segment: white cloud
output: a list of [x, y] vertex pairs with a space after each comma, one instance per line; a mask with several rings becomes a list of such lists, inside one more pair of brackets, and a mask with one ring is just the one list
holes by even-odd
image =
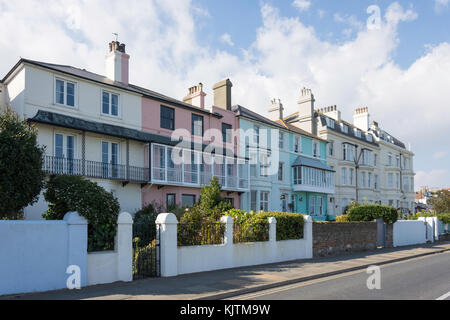
[[303, 11], [307, 11], [310, 7], [311, 5], [311, 1], [305, 0], [293, 0], [295, 1], [291, 4], [295, 7], [301, 12]]
[[444, 9], [448, 7], [450, 3], [450, 0], [435, 0], [435, 10], [438, 14], [439, 13]]
[[234, 46], [234, 44], [232, 40], [230, 35], [227, 33], [226, 33], [222, 35], [220, 39], [222, 40], [220, 41], [230, 46]]
[[416, 191], [420, 189], [420, 187], [425, 186], [432, 188], [449, 188], [450, 175], [448, 170], [441, 169], [443, 170], [432, 170], [428, 172], [424, 171], [417, 171], [415, 179], [415, 187]]

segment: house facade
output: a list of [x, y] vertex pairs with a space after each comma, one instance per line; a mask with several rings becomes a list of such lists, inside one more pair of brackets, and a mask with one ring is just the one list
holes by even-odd
[[[328, 196], [334, 193], [333, 170], [326, 165], [326, 141], [305, 131], [287, 124], [282, 120], [283, 106], [279, 100], [273, 100], [269, 110], [269, 118], [264, 117], [243, 107], [238, 105], [233, 108], [240, 121], [241, 133], [241, 155], [250, 158], [250, 192], [243, 194], [242, 199], [242, 209], [256, 211], [263, 210], [304, 213], [312, 215], [316, 220], [326, 220], [331, 218], [327, 206]], [[253, 131], [253, 136], [248, 133]]]
[[379, 127], [376, 121], [369, 126], [369, 117], [368, 108], [359, 108], [355, 112], [352, 124], [341, 119], [341, 114], [335, 105], [317, 110], [313, 108], [315, 100], [311, 90], [303, 88], [299, 102], [300, 107], [299, 112], [285, 118], [286, 122], [320, 136], [328, 141], [327, 156], [328, 165], [336, 172], [335, 180], [336, 192], [334, 196], [329, 198], [329, 209], [338, 215], [342, 214], [347, 205], [354, 201], [360, 202], [385, 204], [414, 211], [414, 188], [413, 153], [405, 147], [404, 143], [393, 137]]

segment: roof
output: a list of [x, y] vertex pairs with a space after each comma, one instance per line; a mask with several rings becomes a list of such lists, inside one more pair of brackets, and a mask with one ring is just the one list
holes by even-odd
[[315, 168], [333, 172], [336, 172], [328, 166], [317, 159], [314, 159], [303, 156], [298, 156], [294, 163], [293, 162], [292, 167], [296, 167], [301, 166]]
[[26, 59], [22, 58], [8, 73], [1, 82], [5, 82], [7, 79], [22, 63], [26, 63], [73, 76], [83, 79], [124, 90], [163, 102], [172, 104], [184, 108], [197, 112], [214, 116], [220, 118], [221, 116], [217, 114], [209, 112], [209, 111], [192, 105], [159, 93], [154, 91], [131, 84], [127, 84], [109, 79], [107, 77], [78, 68], [67, 65], [62, 65], [43, 62]]
[[232, 111], [237, 115], [251, 120], [256, 121], [269, 125], [273, 126], [289, 131], [297, 133], [325, 142], [327, 141], [306, 131], [284, 122], [283, 120], [273, 121], [267, 118], [240, 105], [235, 105], [237, 106], [233, 106]]
[[[33, 118], [29, 118], [28, 121], [33, 122], [57, 126], [82, 131], [84, 131], [111, 136], [124, 139], [128, 139], [145, 143], [157, 143], [172, 146], [176, 146], [183, 141], [181, 140], [172, 140], [172, 138], [168, 136], [151, 133], [125, 127], [92, 121], [51, 112], [47, 111], [39, 110]], [[199, 149], [203, 150], [209, 145], [195, 143], [191, 143], [191, 148], [195, 150]], [[222, 148], [222, 155], [234, 154], [231, 150]], [[211, 153], [215, 153], [215, 148]]]
[[[392, 139], [392, 143], [397, 146], [401, 148], [406, 149], [406, 148], [405, 144], [391, 135], [385, 131], [383, 130], [379, 130], [386, 135], [391, 137]], [[385, 140], [381, 137], [378, 134], [377, 130], [371, 130], [373, 129], [369, 130], [378, 138], [386, 142], [390, 143], [390, 142]]]

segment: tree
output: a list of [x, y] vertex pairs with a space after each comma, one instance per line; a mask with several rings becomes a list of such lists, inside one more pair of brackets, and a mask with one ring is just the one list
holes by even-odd
[[45, 174], [42, 169], [44, 148], [37, 145], [37, 129], [26, 121], [21, 121], [16, 113], [9, 106], [4, 111], [0, 113], [0, 219], [19, 219], [23, 208], [36, 202], [43, 187], [44, 183]]
[[431, 200], [431, 204], [433, 208], [434, 213], [438, 214], [443, 213], [450, 213], [450, 193], [447, 189], [443, 189], [443, 190], [436, 192], [433, 196]]

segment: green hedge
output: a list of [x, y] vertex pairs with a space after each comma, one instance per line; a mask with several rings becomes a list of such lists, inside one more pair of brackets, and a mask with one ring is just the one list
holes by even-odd
[[119, 201], [112, 194], [101, 187], [96, 183], [81, 177], [65, 175], [60, 175], [55, 177], [46, 183], [46, 191], [44, 194], [45, 199], [49, 204], [49, 209], [42, 217], [47, 220], [62, 220], [67, 212], [75, 211], [88, 220], [88, 252], [97, 251], [114, 250], [114, 238], [116, 234], [117, 220], [120, 209]]
[[351, 208], [348, 215], [348, 219], [351, 221], [372, 221], [376, 219], [383, 219], [385, 223], [391, 224], [395, 223], [398, 219], [399, 215], [398, 211], [394, 207], [390, 206], [365, 204], [364, 205], [358, 206]]
[[[303, 237], [304, 215], [295, 213], [275, 212], [248, 212], [241, 210], [231, 210], [224, 214], [234, 218], [234, 223], [244, 225], [244, 231], [251, 228], [255, 230], [255, 234], [254, 238], [263, 239], [266, 232], [268, 232], [268, 218], [273, 217], [277, 220], [276, 236], [278, 241], [296, 239], [302, 239]], [[262, 226], [267, 225], [267, 229]], [[255, 226], [261, 226], [258, 228]]]
[[439, 220], [443, 222], [445, 224], [450, 224], [450, 213], [441, 213], [443, 214], [438, 214], [437, 216]]

